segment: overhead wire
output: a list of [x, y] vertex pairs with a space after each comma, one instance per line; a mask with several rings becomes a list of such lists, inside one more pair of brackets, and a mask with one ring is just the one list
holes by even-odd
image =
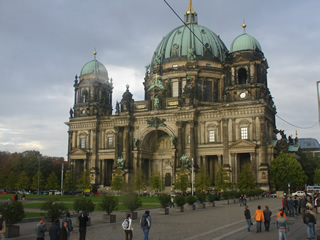
[[[163, 1], [166, 3], [166, 4], [172, 11], [177, 17], [189, 30], [198, 41], [211, 53], [214, 59], [218, 60], [218, 61], [223, 67], [223, 68], [229, 72], [227, 68], [220, 60], [220, 59], [215, 56], [210, 48], [206, 46], [203, 42], [194, 32], [188, 25], [177, 13], [170, 5], [166, 0]], [[302, 129], [309, 129], [314, 127], [319, 123], [320, 125], [320, 120], [318, 121], [313, 125], [309, 127], [301, 127], [293, 124], [282, 118], [277, 114], [276, 113], [276, 117], [277, 117], [288, 124], [297, 128]], [[253, 97], [253, 94], [248, 90], [248, 91]], [[232, 74], [230, 75], [233, 77], [234, 77]]]

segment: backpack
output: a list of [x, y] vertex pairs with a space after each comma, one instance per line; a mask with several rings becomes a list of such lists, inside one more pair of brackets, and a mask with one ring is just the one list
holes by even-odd
[[310, 221], [309, 216], [305, 216], [304, 221], [305, 224], [308, 224]]
[[128, 229], [129, 227], [129, 220], [127, 219], [125, 219], [122, 224], [123, 229]]
[[141, 219], [141, 227], [149, 226], [148, 225], [147, 218], [148, 216], [147, 215], [143, 215]]

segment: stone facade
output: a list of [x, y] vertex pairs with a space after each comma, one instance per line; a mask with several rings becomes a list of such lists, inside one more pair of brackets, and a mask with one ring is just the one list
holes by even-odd
[[205, 52], [200, 56], [196, 53], [178, 57], [177, 53], [172, 51], [173, 56], [167, 59], [163, 56], [155, 57], [147, 68], [143, 84], [145, 99], [141, 101], [135, 101], [128, 85], [113, 115], [112, 110], [112, 83], [107, 76], [98, 77], [96, 72], [81, 75], [75, 82], [75, 103], [68, 123], [69, 133], [68, 160], [77, 176], [84, 169], [89, 170], [92, 184], [106, 186], [110, 185], [113, 171], [117, 166], [119, 158], [125, 160], [122, 169], [128, 182], [132, 179], [135, 169], [142, 168], [148, 180], [155, 169], [160, 172], [166, 187], [174, 185], [176, 172], [181, 166], [181, 158], [184, 154], [190, 159], [194, 159], [195, 170], [202, 166], [206, 167], [213, 186], [217, 170], [222, 164], [229, 173], [233, 183], [237, 183], [242, 166], [246, 163], [250, 164], [260, 186], [267, 189], [269, 184], [268, 169], [274, 157], [273, 143], [276, 139], [275, 115], [276, 111], [267, 83], [267, 71], [268, 65], [263, 53], [259, 50], [245, 49], [241, 51], [226, 53], [223, 62]]

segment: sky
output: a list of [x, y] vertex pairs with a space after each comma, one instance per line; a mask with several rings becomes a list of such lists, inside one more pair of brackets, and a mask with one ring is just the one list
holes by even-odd
[[[69, 120], [69, 109], [73, 106], [74, 92], [74, 77], [78, 75], [85, 64], [93, 59], [93, 50], [97, 51], [97, 60], [104, 64], [114, 84], [113, 103], [120, 101], [128, 83], [135, 101], [144, 100], [143, 85], [145, 68], [151, 61], [153, 53], [163, 37], [176, 27], [182, 24], [163, 0], [125, 0], [117, 1], [95, 0], [58, 0], [52, 1], [34, 0], [30, 1], [24, 0], [7, 1], [3, 0], [0, 4], [0, 105], [1, 109], [0, 120], [0, 151], [21, 152], [28, 150], [39, 150], [43, 155], [67, 158], [68, 127], [64, 124]], [[198, 23], [218, 34], [229, 50], [232, 41], [243, 32], [242, 25], [244, 20], [247, 25], [246, 32], [256, 38], [259, 42], [269, 65], [268, 74], [268, 86], [274, 99], [277, 110], [276, 129], [285, 130], [286, 135], [295, 137], [296, 130], [299, 138], [315, 138], [320, 142], [320, 133], [316, 82], [320, 80], [320, 0], [299, 1], [280, 0], [193, 0], [193, 9], [198, 13]], [[188, 8], [188, 0], [166, 0], [182, 19]]]

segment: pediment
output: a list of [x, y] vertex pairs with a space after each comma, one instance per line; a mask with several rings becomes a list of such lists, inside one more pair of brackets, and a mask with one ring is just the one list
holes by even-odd
[[257, 146], [256, 144], [243, 139], [238, 141], [237, 142], [230, 145], [229, 147], [230, 151], [236, 151], [243, 150], [250, 151], [254, 151]]
[[78, 156], [82, 155], [80, 156], [87, 155], [88, 152], [84, 150], [78, 148], [73, 150], [69, 153], [74, 156], [76, 156], [74, 155]]

